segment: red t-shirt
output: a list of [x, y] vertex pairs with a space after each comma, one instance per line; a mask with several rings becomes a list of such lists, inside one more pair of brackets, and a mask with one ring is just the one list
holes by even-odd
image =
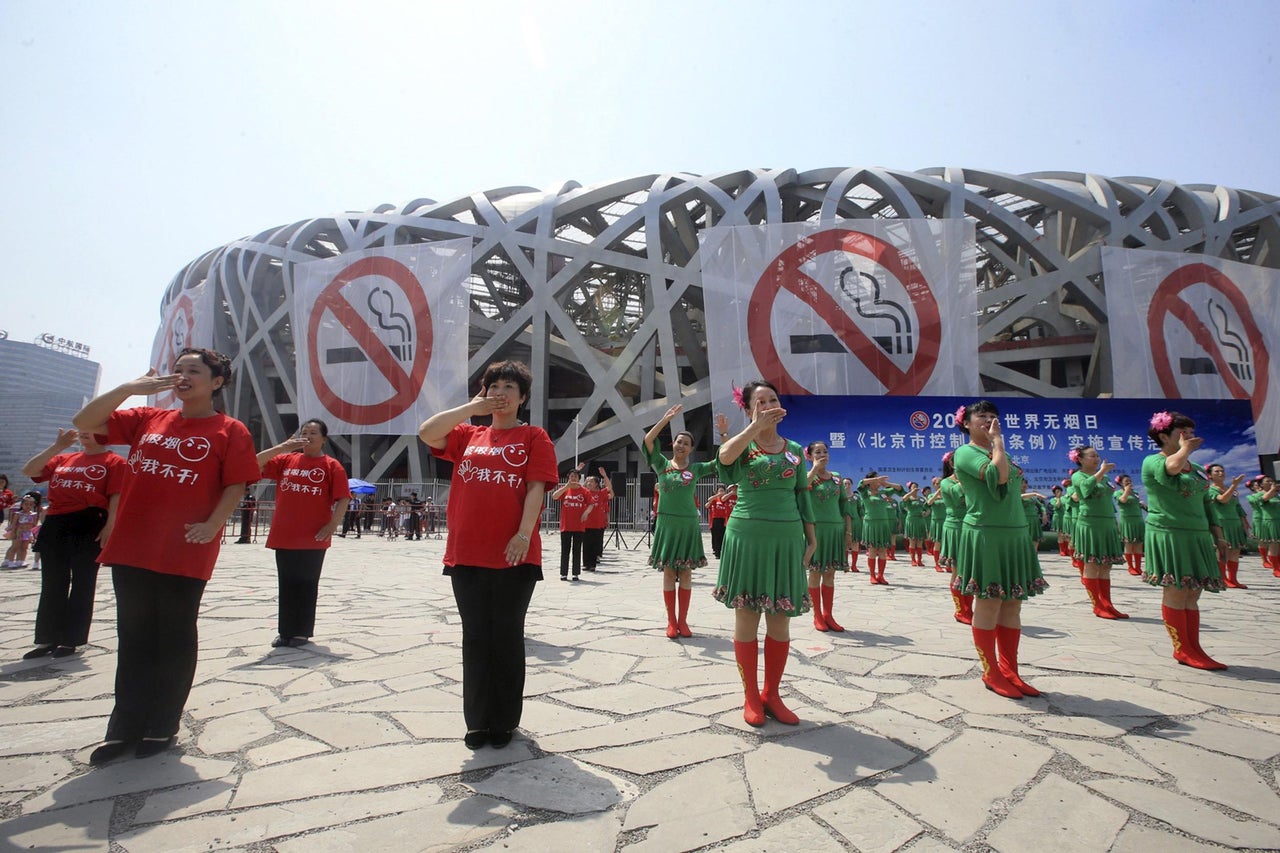
[[560, 519], [560, 526], [561, 532], [583, 532], [587, 526], [583, 517], [585, 512], [592, 503], [591, 492], [581, 486], [569, 488], [556, 499], [561, 502]]
[[589, 492], [591, 499], [591, 512], [586, 525], [587, 529], [606, 529], [608, 524], [610, 505], [610, 495], [608, 491], [602, 488]]
[[76, 512], [92, 507], [107, 509], [109, 496], [121, 493], [127, 473], [127, 466], [123, 458], [109, 450], [89, 455], [82, 451], [55, 455], [43, 468], [33, 482], [49, 482], [48, 496], [49, 506], [46, 515], [51, 516]]
[[[471, 566], [500, 569], [509, 568], [505, 555], [506, 545], [519, 529], [528, 483], [541, 482], [553, 488], [559, 482], [554, 446], [544, 429], [526, 425], [501, 430], [461, 423], [449, 433], [445, 448], [431, 448], [432, 455], [455, 464], [446, 511], [448, 530], [444, 560], [446, 566]], [[539, 528], [534, 526], [525, 560], [527, 564], [541, 565], [541, 548]]]
[[301, 452], [281, 454], [270, 459], [262, 469], [262, 478], [277, 481], [275, 512], [266, 545], [270, 549], [309, 550], [330, 548], [331, 538], [316, 541], [315, 534], [331, 521], [335, 502], [350, 497], [348, 477], [340, 462], [326, 455], [310, 457]]
[[259, 471], [252, 440], [244, 424], [223, 414], [202, 418], [183, 418], [180, 411], [141, 407], [114, 412], [108, 419], [108, 444], [131, 444], [128, 460], [129, 469], [117, 511], [116, 524], [99, 560], [103, 564], [133, 566], [157, 572], [209, 580], [220, 549], [220, 536], [205, 545], [185, 542], [186, 524], [206, 522], [227, 486], [257, 481]]

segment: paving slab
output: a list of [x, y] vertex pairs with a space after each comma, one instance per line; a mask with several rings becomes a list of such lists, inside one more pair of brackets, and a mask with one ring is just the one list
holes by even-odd
[[40, 754], [0, 758], [0, 792], [21, 792], [41, 790], [68, 776], [75, 768], [71, 761], [61, 755], [51, 754]]
[[1074, 853], [1081, 850], [1109, 850], [1129, 817], [1128, 813], [1083, 787], [1053, 773], [1041, 780], [1011, 809], [1003, 822], [988, 835], [987, 843], [1001, 853], [1022, 853], [1031, 849], [1041, 853]]
[[869, 789], [855, 788], [837, 800], [814, 808], [812, 814], [830, 826], [856, 850], [866, 853], [890, 853], [902, 847], [925, 830], [921, 825], [894, 805], [888, 802]]
[[60, 809], [85, 803], [160, 788], [172, 787], [198, 781], [218, 779], [228, 777], [235, 767], [234, 762], [202, 758], [172, 751], [144, 760], [128, 758], [65, 780], [23, 802], [23, 813]]
[[1085, 739], [1080, 740], [1054, 737], [1050, 737], [1045, 742], [1061, 754], [1069, 756], [1093, 772], [1107, 775], [1158, 781], [1162, 778], [1160, 773], [1144, 761], [1116, 745]]
[[639, 792], [635, 785], [620, 777], [566, 756], [553, 755], [520, 763], [514, 766], [502, 768], [484, 780], [469, 785], [474, 791], [532, 808], [543, 809], [569, 814], [600, 812], [636, 798]]
[[576, 731], [572, 731], [540, 738], [539, 745], [548, 752], [569, 752], [634, 743], [651, 739], [656, 736], [670, 736], [706, 728], [710, 725], [707, 719], [680, 712], [664, 710], [633, 719]]
[[644, 840], [624, 848], [631, 853], [665, 853], [676, 850], [690, 850], [742, 835], [757, 826], [743, 778], [733, 763], [723, 759], [706, 763], [659, 784], [631, 804], [622, 827], [627, 830], [648, 828]]
[[408, 735], [392, 723], [368, 713], [352, 713], [339, 710], [305, 712], [279, 716], [280, 722], [330, 746], [339, 749], [355, 749], [407, 741]]
[[938, 829], [955, 842], [964, 843], [987, 822], [994, 802], [1031, 781], [1054, 753], [1046, 747], [1020, 738], [981, 731], [963, 731], [952, 741], [933, 751], [927, 760], [921, 760], [879, 781], [875, 790], [908, 812]]
[[1219, 803], [1237, 811], [1275, 822], [1280, 818], [1280, 798], [1270, 788], [1265, 780], [1244, 760], [1231, 756], [1223, 755], [1182, 742], [1172, 742], [1164, 738], [1145, 736], [1127, 737], [1125, 743], [1149, 764], [1172, 777], [1175, 784], [1184, 792], [1200, 799]]
[[1241, 821], [1223, 814], [1215, 808], [1188, 797], [1139, 781], [1119, 779], [1101, 779], [1085, 783], [1089, 788], [1121, 804], [1151, 816], [1195, 837], [1231, 847], [1274, 849], [1280, 846], [1280, 828], [1257, 821]]
[[1162, 853], [1205, 853], [1205, 851], [1220, 851], [1225, 849], [1218, 845], [1206, 843], [1177, 834], [1143, 826], [1130, 821], [1123, 829], [1108, 853], [1151, 853], [1155, 851]]
[[888, 707], [882, 707], [852, 715], [848, 719], [848, 723], [856, 728], [873, 732], [895, 741], [903, 743], [921, 753], [931, 752], [941, 744], [955, 736], [953, 730]]
[[245, 751], [245, 756], [253, 766], [264, 767], [305, 757], [330, 752], [331, 748], [327, 745], [311, 738], [299, 737], [283, 737]]
[[276, 724], [260, 710], [252, 710], [208, 720], [198, 738], [197, 743], [201, 751], [209, 755], [241, 751], [251, 744], [276, 733]]
[[874, 675], [891, 676], [925, 676], [941, 678], [961, 676], [972, 672], [978, 664], [976, 658], [968, 657], [963, 658], [907, 653], [879, 665], [872, 671]]
[[810, 817], [801, 816], [790, 819], [761, 831], [757, 837], [732, 842], [716, 849], [722, 853], [773, 853], [786, 850], [806, 851], [806, 853], [843, 853], [845, 848], [821, 825]]
[[1205, 714], [1202, 718], [1176, 722], [1172, 725], [1151, 731], [1150, 735], [1174, 741], [1188, 743], [1210, 750], [1256, 761], [1265, 761], [1280, 753], [1280, 735], [1249, 725], [1245, 721], [1222, 715]]
[[0, 822], [0, 839], [19, 850], [47, 850], [54, 851], [107, 850], [109, 845], [111, 816], [114, 805], [109, 799], [52, 811], [38, 812]]
[[1208, 704], [1186, 697], [1162, 683], [1159, 688], [1146, 687], [1125, 679], [1106, 677], [1049, 676], [1039, 679], [1035, 686], [1046, 694], [1046, 698], [1059, 713], [1071, 716], [1105, 717], [1126, 716], [1150, 717], [1192, 715], [1203, 713], [1211, 709]]
[[604, 749], [578, 755], [583, 761], [621, 770], [638, 775], [648, 775], [659, 771], [691, 766], [712, 759], [741, 753], [755, 747], [739, 737], [727, 734], [692, 732], [635, 745]]
[[746, 774], [757, 810], [764, 814], [772, 814], [837, 790], [890, 769], [901, 766], [917, 758], [914, 753], [882, 737], [846, 725], [829, 726], [765, 744], [745, 756]]
[[961, 713], [961, 709], [953, 705], [926, 694], [918, 693], [912, 693], [889, 697], [883, 701], [884, 705], [914, 716], [936, 722], [941, 722]]
[[1148, 725], [1156, 719], [1155, 717], [1117, 717], [1096, 719], [1087, 717], [1046, 714], [1030, 719], [1028, 724], [1040, 730], [1096, 739], [1106, 739], [1119, 737], [1136, 728]]
[[[274, 845], [278, 853], [367, 853], [371, 851], [415, 850], [424, 853], [441, 853], [476, 843], [505, 831], [516, 814], [509, 806], [486, 797], [471, 797], [464, 799], [425, 806], [402, 813], [310, 833], [304, 837], [279, 842]], [[429, 834], [424, 834], [424, 829], [430, 827]]]
[[494, 840], [475, 849], [498, 851], [505, 853], [561, 853], [565, 851], [612, 851], [616, 846], [617, 838], [621, 830], [621, 821], [618, 815], [610, 812], [562, 818], [553, 822], [530, 825], [513, 823]]

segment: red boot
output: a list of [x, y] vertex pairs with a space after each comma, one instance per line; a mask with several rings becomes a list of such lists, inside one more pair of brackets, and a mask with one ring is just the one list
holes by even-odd
[[964, 624], [971, 624], [971, 617], [966, 614], [964, 598], [958, 591], [952, 589], [951, 594], [953, 599], [954, 609], [954, 621]]
[[1247, 589], [1248, 587], [1238, 581], [1238, 577], [1239, 561], [1228, 561], [1226, 564], [1226, 584], [1229, 588], [1242, 589]]
[[808, 590], [812, 605], [813, 625], [815, 630], [822, 632], [828, 632], [827, 624], [823, 614], [823, 605], [820, 587], [809, 586]]
[[692, 633], [687, 623], [687, 618], [692, 590], [689, 588], [679, 588], [677, 594], [678, 605], [677, 620], [677, 627], [681, 637], [692, 637]]
[[1108, 577], [1098, 579], [1099, 588], [1101, 592], [1103, 605], [1113, 619], [1125, 619], [1129, 618], [1128, 614], [1120, 612], [1113, 604], [1111, 598], [1111, 579]]
[[676, 590], [664, 590], [663, 595], [668, 618], [668, 623], [666, 631], [666, 636], [671, 639], [676, 639], [679, 635], [675, 606], [676, 606]]
[[764, 726], [765, 716], [758, 687], [757, 676], [759, 649], [758, 641], [741, 642], [734, 640], [735, 656], [744, 688], [744, 721], [755, 727]]
[[1040, 696], [1040, 692], [1022, 680], [1018, 674], [1018, 651], [1022, 629], [998, 625], [995, 629], [999, 656], [998, 664], [1000, 671], [1010, 683], [1021, 693], [1025, 696]]
[[860, 551], [856, 549], [852, 550], [851, 566], [850, 571], [856, 573], [860, 573], [860, 569], [858, 567], [858, 560], [860, 555]]
[[964, 611], [963, 615], [966, 623], [971, 624], [974, 616], [973, 605], [974, 595], [961, 595]]
[[1173, 646], [1173, 657], [1178, 663], [1199, 668], [1203, 668], [1193, 657], [1186, 642], [1187, 632], [1187, 611], [1173, 609], [1167, 606], [1162, 606], [1162, 617]]
[[764, 714], [786, 725], [797, 725], [800, 719], [783, 704], [778, 691], [789, 653], [789, 641], [778, 641], [766, 635], [764, 646], [764, 688], [759, 697]]
[[827, 627], [832, 631], [837, 632], [842, 632], [845, 630], [839, 623], [835, 621], [832, 615], [832, 611], [834, 596], [834, 585], [829, 586], [825, 585], [821, 587], [821, 592], [823, 616]]
[[878, 567], [878, 574], [876, 583], [882, 585], [889, 585], [888, 581], [885, 578], [886, 558], [882, 557], [877, 561]]
[[1208, 656], [1199, 643], [1200, 623], [1200, 611], [1196, 609], [1185, 609], [1187, 630], [1186, 635], [1186, 643], [1190, 648], [1190, 656], [1198, 662], [1190, 664], [1202, 669], [1213, 670], [1224, 670], [1228, 668], [1225, 664], [1220, 663]]
[[1091, 603], [1094, 615], [1099, 618], [1110, 619], [1115, 619], [1119, 617], [1112, 614], [1105, 606], [1102, 595], [1100, 579], [1092, 578], [1081, 578], [1084, 585]]
[[999, 695], [1013, 699], [1023, 699], [1023, 694], [1007, 680], [997, 665], [996, 642], [996, 631], [992, 629], [980, 629], [973, 626], [972, 634], [983, 671], [982, 681], [986, 687]]

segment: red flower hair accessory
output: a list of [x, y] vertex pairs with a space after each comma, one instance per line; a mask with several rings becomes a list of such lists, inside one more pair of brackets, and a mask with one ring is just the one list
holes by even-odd
[[732, 388], [732, 399], [737, 406], [745, 411], [746, 407], [741, 388], [735, 385]]
[[1069, 451], [1068, 456], [1069, 461], [1075, 464], [1079, 464], [1080, 452], [1080, 448], [1074, 448]]

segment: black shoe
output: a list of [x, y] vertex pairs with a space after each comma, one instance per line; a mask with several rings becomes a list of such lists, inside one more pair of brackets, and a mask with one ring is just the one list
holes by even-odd
[[176, 736], [170, 736], [170, 737], [157, 739], [151, 738], [144, 738], [138, 744], [135, 751], [135, 757], [140, 758], [145, 758], [153, 756], [169, 750], [176, 742]]
[[276, 648], [288, 645], [288, 639], [278, 634], [271, 642], [271, 647]]
[[572, 581], [576, 582], [580, 580], [580, 579], [579, 575], [574, 574], [572, 578]]
[[108, 763], [126, 754], [129, 750], [134, 748], [134, 744], [128, 741], [116, 740], [108, 740], [93, 750], [89, 757], [89, 763], [93, 766], [100, 766]]
[[235, 540], [235, 544], [251, 544], [250, 540], [242, 538]]
[[310, 642], [310, 638], [306, 637], [291, 637], [283, 644], [292, 647], [299, 647], [307, 644]]
[[474, 750], [479, 749], [486, 745], [489, 741], [490, 736], [488, 730], [478, 730], [476, 731], [468, 731], [464, 737], [464, 744], [469, 748]]
[[61, 658], [70, 656], [76, 654], [78, 648], [70, 646], [62, 646], [60, 645], [51, 652], [51, 656], [55, 658]]
[[29, 651], [22, 656], [22, 660], [29, 660], [36, 659], [54, 653], [55, 649], [55, 645], [49, 645], [45, 646], [38, 646]]
[[567, 581], [568, 579], [566, 575], [560, 575], [560, 580], [563, 581]]
[[505, 732], [489, 732], [489, 739], [490, 745], [495, 749], [502, 749], [509, 745], [513, 737], [513, 731], [507, 731]]

